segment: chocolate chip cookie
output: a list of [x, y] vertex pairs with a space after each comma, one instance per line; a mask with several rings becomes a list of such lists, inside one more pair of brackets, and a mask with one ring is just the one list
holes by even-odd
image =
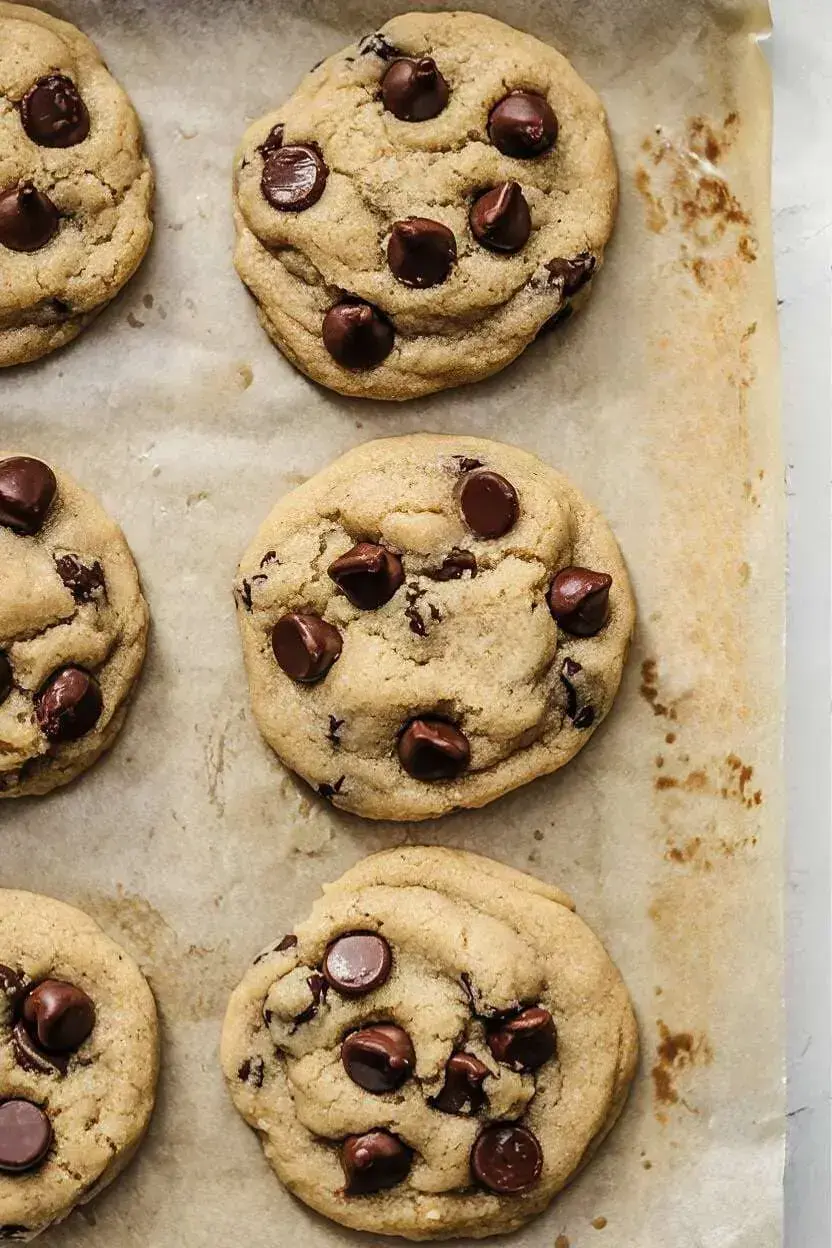
[[612, 706], [632, 632], [634, 605], [622, 557], [606, 522], [566, 478], [524, 451], [484, 439], [424, 434], [369, 442], [345, 455], [278, 503], [242, 559], [236, 583], [238, 615], [255, 716], [266, 740], [283, 761], [336, 806], [367, 817], [406, 820], [440, 816], [458, 807], [476, 807], [563, 765], [582, 747]]
[[27, 1240], [89, 1200], [114, 1179], [132, 1157], [146, 1130], [154, 1103], [158, 1066], [158, 1034], [155, 1004], [148, 985], [133, 960], [85, 914], [56, 900], [26, 892], [0, 890], [0, 1239]]
[[540, 1212], [590, 1157], [622, 1110], [637, 1060], [637, 1031], [627, 990], [600, 943], [557, 888], [473, 853], [414, 846], [370, 856], [325, 889], [307, 921], [259, 955], [231, 997], [222, 1038], [222, 1066], [236, 1108], [261, 1137], [267, 1159], [291, 1192], [319, 1212], [351, 1228], [419, 1240], [497, 1234], [515, 1229]]
[[93, 44], [73, 26], [34, 9], [0, 2], [0, 331], [0, 367], [32, 361], [71, 341], [115, 295], [136, 270], [150, 242], [153, 180], [135, 112], [126, 95], [107, 70]]
[[528, 35], [474, 12], [404, 14], [312, 70], [289, 100], [249, 128], [237, 154], [235, 172], [236, 268], [257, 302], [262, 325], [289, 359], [311, 378], [344, 394], [402, 400], [489, 376], [513, 361], [542, 329], [586, 298], [615, 221], [617, 170], [601, 101], [559, 52]]
[[94, 498], [63, 473], [30, 456], [0, 453], [0, 763], [0, 798], [45, 793], [82, 773], [112, 744], [124, 720], [128, 698], [141, 669], [146, 649], [148, 614], [134, 561], [121, 530], [111, 521]]

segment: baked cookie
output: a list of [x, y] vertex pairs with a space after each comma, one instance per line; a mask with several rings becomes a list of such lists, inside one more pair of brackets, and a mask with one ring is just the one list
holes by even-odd
[[147, 983], [134, 961], [85, 914], [56, 900], [28, 892], [0, 890], [0, 1239], [27, 1240], [89, 1200], [114, 1179], [131, 1158], [146, 1131], [153, 1107], [158, 1069], [158, 1035], [155, 1003]]
[[605, 521], [567, 479], [524, 451], [485, 439], [422, 434], [369, 442], [348, 453], [277, 503], [242, 560], [236, 584], [238, 615], [255, 716], [263, 735], [282, 760], [335, 805], [366, 817], [405, 820], [439, 816], [461, 807], [476, 807], [563, 765], [582, 747], [612, 706], [633, 627], [634, 606], [622, 556]]
[[113, 742], [125, 717], [127, 702], [144, 660], [149, 614], [132, 556], [120, 528], [106, 515], [95, 499], [68, 477], [33, 457], [0, 454], [0, 768], [0, 798], [45, 793], [84, 772]]
[[115, 296], [137, 268], [150, 242], [153, 180], [135, 112], [123, 90], [110, 75], [94, 45], [73, 26], [33, 8], [0, 2], [0, 325], [0, 367], [32, 361], [69, 342]]
[[487, 858], [442, 848], [408, 847], [372, 855], [327, 887], [306, 922], [258, 956], [231, 997], [222, 1038], [222, 1065], [235, 1106], [260, 1137], [267, 1157], [283, 1184], [315, 1210], [351, 1228], [419, 1240], [491, 1235], [516, 1229], [541, 1211], [589, 1158], [621, 1112], [637, 1061], [637, 1030], [627, 990], [602, 946], [559, 889]]
[[402, 400], [487, 377], [516, 358], [544, 326], [586, 296], [612, 229], [617, 201], [616, 165], [601, 102], [560, 53], [529, 35], [474, 12], [404, 14], [315, 68], [286, 103], [248, 128], [235, 162], [236, 267], [257, 302], [262, 325], [288, 358], [312, 379], [347, 395]]

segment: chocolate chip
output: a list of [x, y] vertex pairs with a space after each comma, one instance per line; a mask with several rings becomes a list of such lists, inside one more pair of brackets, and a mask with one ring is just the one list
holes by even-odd
[[316, 1014], [321, 1001], [325, 999], [329, 986], [324, 977], [317, 972], [313, 972], [307, 979], [307, 985], [312, 995], [312, 1000], [309, 1006], [296, 1015], [293, 1021], [296, 1026], [310, 1021]]
[[485, 1102], [485, 1095], [482, 1084], [489, 1072], [485, 1065], [472, 1054], [460, 1051], [453, 1053], [446, 1064], [444, 1087], [432, 1100], [433, 1106], [442, 1112], [457, 1114], [467, 1108], [470, 1114], [476, 1114]]
[[489, 1030], [486, 1037], [489, 1048], [496, 1060], [519, 1072], [527, 1072], [535, 1070], [555, 1055], [557, 1046], [556, 1032], [551, 1013], [542, 1007], [528, 1007], [512, 1018]]
[[88, 1038], [95, 1024], [96, 1017], [94, 1004], [87, 994], [79, 988], [63, 981], [49, 979], [42, 982], [27, 995], [23, 1003], [22, 1016], [32, 1037], [47, 1052], [65, 1053], [74, 1051]]
[[519, 251], [525, 244], [531, 232], [531, 218], [528, 204], [517, 182], [509, 181], [499, 185], [479, 196], [475, 201], [469, 213], [469, 221], [472, 232], [477, 241], [491, 250], [510, 253]]
[[329, 170], [321, 154], [312, 144], [295, 144], [270, 148], [265, 161], [261, 178], [261, 190], [266, 200], [277, 210], [299, 212], [308, 209], [320, 199], [324, 191]]
[[575, 679], [583, 669], [580, 664], [567, 657], [563, 663], [560, 675], [567, 692], [566, 715], [577, 729], [589, 728], [594, 721], [595, 715], [594, 707], [586, 703], [582, 708], [578, 708], [578, 690], [575, 683]]
[[456, 241], [453, 232], [442, 223], [427, 218], [411, 217], [394, 223], [387, 248], [388, 263], [395, 277], [406, 285], [418, 288], [432, 287], [445, 281], [457, 257]]
[[609, 574], [596, 572], [582, 567], [568, 567], [557, 574], [552, 582], [547, 598], [552, 615], [561, 627], [572, 635], [587, 637], [597, 634], [609, 619], [609, 594], [613, 579]]
[[59, 216], [57, 208], [48, 196], [36, 188], [32, 182], [24, 182], [0, 195], [0, 244], [15, 252], [34, 252], [44, 247], [58, 230]]
[[240, 1081], [249, 1083], [258, 1088], [262, 1086], [264, 1079], [264, 1061], [259, 1055], [243, 1061], [238, 1069], [237, 1076]]
[[328, 574], [355, 607], [364, 610], [373, 610], [379, 608], [391, 599], [404, 581], [404, 573], [401, 559], [384, 547], [363, 541], [329, 564]]
[[24, 456], [17, 456], [0, 461], [0, 523], [18, 533], [26, 535], [34, 535], [40, 530], [57, 489], [56, 478], [50, 468], [40, 460]]
[[415, 1052], [409, 1036], [402, 1028], [391, 1024], [379, 1024], [350, 1033], [344, 1040], [341, 1049], [341, 1057], [345, 1070], [354, 1083], [372, 1093], [382, 1093], [396, 1090], [410, 1077], [415, 1066]]
[[341, 1161], [346, 1181], [345, 1191], [347, 1195], [365, 1195], [391, 1188], [402, 1182], [409, 1172], [412, 1162], [412, 1151], [394, 1135], [384, 1129], [377, 1129], [362, 1135], [351, 1135], [345, 1139], [341, 1154]]
[[326, 799], [330, 799], [340, 792], [346, 778], [343, 774], [333, 785], [325, 782], [318, 785], [317, 790], [318, 794]]
[[100, 716], [103, 708], [103, 700], [100, 687], [94, 677], [79, 667], [67, 666], [56, 671], [48, 679], [35, 698], [35, 710], [38, 726], [49, 740], [57, 743], [76, 740], [92, 729]]
[[586, 705], [578, 711], [573, 721], [574, 727], [578, 729], [582, 729], [590, 727], [594, 721], [595, 715], [595, 709], [590, 705]]
[[29, 984], [27, 977], [4, 964], [0, 964], [0, 997], [5, 998], [7, 1004], [14, 1008], [18, 1000], [28, 988]]
[[431, 57], [423, 57], [418, 59], [404, 58], [394, 61], [383, 77], [381, 86], [382, 98], [385, 108], [401, 120], [409, 122], [421, 122], [435, 117], [446, 107], [449, 96], [448, 84]]
[[22, 1019], [14, 1024], [12, 1031], [12, 1048], [16, 1062], [22, 1068], [31, 1072], [45, 1074], [65, 1074], [68, 1068], [68, 1061], [65, 1055], [48, 1053], [42, 1049], [32, 1037]]
[[554, 112], [546, 99], [536, 92], [517, 90], [504, 97], [492, 110], [489, 120], [489, 135], [493, 143], [503, 154], [520, 159], [532, 158], [550, 149], [557, 139], [558, 123]]
[[10, 693], [13, 687], [13, 674], [11, 664], [7, 654], [0, 650], [0, 704], [3, 703]]
[[482, 461], [475, 458], [460, 456], [452, 456], [457, 462], [460, 473], [467, 473], [484, 466]]
[[389, 977], [392, 964], [392, 954], [387, 941], [378, 934], [370, 932], [353, 932], [339, 937], [327, 947], [322, 971], [329, 985], [345, 996], [362, 996], [383, 985]]
[[475, 1179], [492, 1191], [502, 1195], [516, 1195], [528, 1190], [540, 1177], [543, 1159], [540, 1143], [530, 1130], [517, 1124], [497, 1124], [486, 1127], [477, 1137], [471, 1153], [471, 1167]]
[[70, 591], [76, 602], [81, 603], [89, 602], [98, 590], [105, 589], [105, 579], [101, 563], [96, 561], [91, 565], [85, 565], [73, 554], [54, 558], [57, 572], [64, 584]]
[[571, 304], [567, 303], [544, 322], [538, 330], [535, 336], [537, 338], [547, 335], [552, 332], [560, 325], [570, 319], [573, 314], [573, 309]]
[[440, 568], [429, 574], [436, 581], [444, 582], [463, 578], [464, 572], [470, 572], [472, 580], [477, 575], [478, 567], [476, 559], [472, 552], [455, 548], [445, 559]]
[[339, 731], [345, 722], [345, 719], [340, 719], [333, 715], [329, 715], [329, 726], [327, 736], [331, 743], [335, 746], [339, 746], [340, 742]]
[[579, 291], [591, 278], [596, 268], [596, 258], [591, 252], [581, 252], [572, 259], [560, 258], [555, 258], [547, 262], [545, 266], [550, 275], [549, 284], [553, 285], [562, 284], [562, 298], [570, 297]]
[[457, 778], [465, 769], [470, 761], [470, 747], [467, 739], [460, 729], [451, 723], [434, 717], [421, 717], [411, 721], [401, 734], [398, 744], [398, 756], [403, 767], [415, 780], [432, 781]]
[[31, 1102], [23, 1099], [10, 1099], [0, 1103], [0, 1172], [21, 1173], [33, 1169], [43, 1161], [52, 1143], [53, 1135], [49, 1120], [43, 1110]]
[[518, 496], [513, 486], [502, 476], [487, 469], [478, 469], [466, 476], [460, 491], [460, 505], [465, 521], [473, 533], [484, 539], [496, 539], [508, 532], [516, 523], [519, 512]]
[[386, 61], [391, 61], [402, 56], [401, 51], [396, 47], [382, 34], [377, 32], [362, 37], [359, 43], [359, 54], [364, 55], [374, 54]]
[[283, 146], [284, 127], [284, 123], [277, 123], [270, 131], [263, 143], [260, 146], [259, 150], [265, 159], [276, 151], [277, 151]]
[[21, 118], [24, 129], [31, 140], [40, 146], [64, 148], [76, 145], [87, 137], [90, 127], [90, 118], [86, 107], [73, 81], [62, 74], [54, 73], [41, 78], [26, 94], [21, 101]]
[[265, 553], [260, 562], [260, 567], [262, 568], [273, 563], [279, 563], [279, 561], [274, 550], [270, 550]]
[[377, 367], [390, 353], [394, 344], [395, 336], [393, 327], [389, 320], [372, 305], [356, 299], [346, 299], [332, 306], [323, 318], [322, 333], [325, 347], [334, 359], [346, 369], [361, 370]]
[[304, 614], [293, 612], [280, 617], [272, 632], [272, 647], [276, 660], [284, 672], [296, 682], [315, 682], [328, 672], [341, 653], [342, 639], [338, 629], [315, 614]]
[[275, 947], [276, 951], [281, 952], [297, 946], [298, 940], [295, 934], [290, 933], [285, 935]]
[[243, 578], [238, 592], [242, 603], [246, 611], [252, 611], [252, 589], [250, 579]]
[[427, 636], [427, 629], [423, 618], [418, 610], [415, 606], [411, 605], [406, 608], [405, 615], [409, 622], [409, 628], [415, 634], [421, 637]]

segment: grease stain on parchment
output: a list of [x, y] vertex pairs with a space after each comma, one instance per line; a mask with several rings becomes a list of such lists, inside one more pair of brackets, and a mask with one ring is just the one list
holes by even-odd
[[714, 1057], [712, 1048], [704, 1032], [688, 1031], [673, 1031], [659, 1018], [657, 1025], [659, 1035], [654, 1064], [651, 1071], [655, 1118], [664, 1125], [668, 1120], [670, 1107], [680, 1106], [690, 1113], [698, 1113], [696, 1107], [683, 1095], [679, 1088], [680, 1082], [684, 1086], [689, 1083], [691, 1071], [698, 1067], [710, 1065]]
[[659, 792], [676, 791], [682, 793], [697, 793], [738, 803], [746, 809], [751, 810], [763, 804], [763, 792], [753, 784], [754, 768], [734, 753], [730, 753], [723, 759], [690, 768], [685, 772], [669, 773], [664, 769], [664, 757], [657, 768], [662, 773], [654, 777], [654, 788]]
[[684, 135], [675, 138], [660, 127], [642, 142], [643, 159], [634, 172], [635, 187], [643, 201], [647, 226], [653, 233], [662, 234], [672, 225], [680, 231], [679, 264], [703, 290], [718, 292], [724, 284], [736, 285], [743, 265], [757, 260], [758, 246], [751, 216], [731, 189], [719, 165], [734, 143], [739, 129], [739, 114], [733, 110], [720, 122], [700, 117], [690, 118]]

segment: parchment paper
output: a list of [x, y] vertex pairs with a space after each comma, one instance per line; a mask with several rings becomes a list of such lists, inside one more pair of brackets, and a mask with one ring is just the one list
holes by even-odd
[[[312, 1215], [283, 1192], [225, 1094], [216, 1054], [226, 995], [255, 951], [305, 913], [321, 885], [366, 852], [407, 839], [470, 847], [556, 881], [569, 891], [619, 963], [637, 1002], [643, 1039], [643, 1066], [624, 1118], [594, 1163], [517, 1243], [527, 1248], [768, 1248], [780, 1242], [782, 1139], [781, 926], [783, 510], [769, 206], [770, 78], [755, 37], [767, 30], [766, 6], [754, 0], [479, 0], [479, 8], [559, 45], [606, 100], [621, 168], [621, 213], [614, 242], [588, 309], [492, 381], [400, 406], [344, 400], [303, 380], [269, 344], [231, 264], [230, 171], [232, 152], [247, 123], [281, 100], [311, 64], [394, 15], [395, 5], [355, 0], [141, 3], [137, 0], [69, 0], [57, 9], [93, 37], [140, 110], [158, 175], [157, 233], [151, 254], [123, 297], [72, 347], [39, 364], [0, 374], [0, 441], [57, 462], [96, 492], [124, 526], [142, 572], [155, 623], [150, 656], [131, 717], [113, 755], [65, 792], [0, 808], [0, 882], [52, 894], [84, 907], [137, 956], [155, 988], [163, 1020], [164, 1067], [157, 1113], [140, 1157], [107, 1194], [43, 1240], [54, 1248], [195, 1248], [368, 1242]], [[568, 473], [606, 512], [626, 553], [641, 616], [620, 699], [606, 724], [567, 769], [477, 812], [417, 826], [375, 825], [337, 814], [281, 769], [260, 740], [250, 714], [229, 586], [239, 553], [275, 499], [364, 438], [423, 429], [497, 436], [534, 451]]]

